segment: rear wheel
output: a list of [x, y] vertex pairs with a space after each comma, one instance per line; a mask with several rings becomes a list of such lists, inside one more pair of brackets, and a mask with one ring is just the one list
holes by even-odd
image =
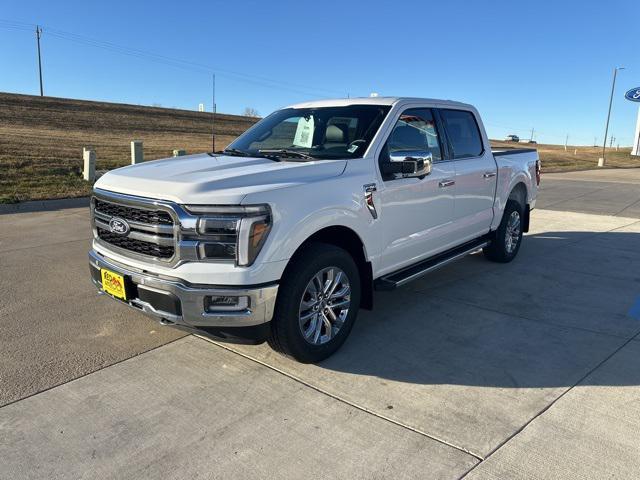
[[512, 200], [508, 200], [500, 225], [496, 231], [490, 244], [483, 249], [485, 256], [492, 261], [503, 263], [507, 263], [513, 260], [518, 253], [522, 240], [523, 232], [522, 227], [523, 221], [523, 209], [519, 202]]
[[287, 269], [280, 286], [270, 334], [268, 341], [272, 348], [303, 363], [314, 363], [329, 357], [344, 343], [353, 326], [360, 305], [360, 279], [357, 266], [352, 258], [345, 250], [331, 245], [318, 243], [310, 245], [297, 255]]

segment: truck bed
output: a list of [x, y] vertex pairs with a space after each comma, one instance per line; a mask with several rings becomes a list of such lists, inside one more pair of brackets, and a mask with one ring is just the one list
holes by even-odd
[[491, 150], [494, 156], [499, 156], [515, 154], [528, 153], [537, 152], [537, 149], [533, 148], [500, 148]]

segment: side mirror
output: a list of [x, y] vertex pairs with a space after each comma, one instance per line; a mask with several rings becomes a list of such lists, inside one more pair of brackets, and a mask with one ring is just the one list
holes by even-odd
[[396, 174], [400, 174], [402, 178], [423, 177], [430, 174], [432, 169], [432, 154], [428, 152], [402, 151], [397, 151], [390, 154], [388, 162], [384, 162], [381, 166], [382, 173], [386, 175]]

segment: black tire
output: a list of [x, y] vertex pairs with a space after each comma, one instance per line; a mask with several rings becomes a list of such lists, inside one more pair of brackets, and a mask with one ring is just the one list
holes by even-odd
[[[361, 284], [358, 267], [349, 253], [339, 247], [322, 243], [313, 243], [306, 247], [294, 257], [285, 271], [279, 289], [268, 342], [273, 349], [302, 363], [315, 363], [327, 358], [342, 346], [353, 326], [359, 309], [361, 294]], [[336, 267], [346, 274], [350, 287], [350, 304], [343, 323], [335, 335], [323, 344], [313, 344], [306, 340], [299, 322], [300, 309], [303, 295], [307, 295], [307, 286], [318, 273], [330, 267]]]
[[[516, 257], [522, 242], [523, 212], [523, 208], [520, 203], [514, 200], [508, 200], [504, 212], [501, 222], [498, 228], [494, 233], [490, 244], [483, 249], [484, 255], [490, 260], [495, 262], [504, 263], [510, 262]], [[516, 211], [519, 222], [519, 228], [517, 234], [517, 241], [514, 242], [513, 236], [511, 236], [513, 242], [510, 246], [507, 237], [507, 232], [510, 220]]]

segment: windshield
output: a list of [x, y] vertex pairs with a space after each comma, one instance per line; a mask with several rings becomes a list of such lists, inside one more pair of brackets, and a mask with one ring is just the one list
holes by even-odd
[[297, 160], [314, 159], [341, 159], [362, 157], [389, 110], [390, 106], [378, 105], [352, 105], [339, 107], [290, 108], [277, 111], [262, 120], [232, 143], [226, 150], [230, 152], [237, 151], [257, 156], [272, 155], [295, 158]]

